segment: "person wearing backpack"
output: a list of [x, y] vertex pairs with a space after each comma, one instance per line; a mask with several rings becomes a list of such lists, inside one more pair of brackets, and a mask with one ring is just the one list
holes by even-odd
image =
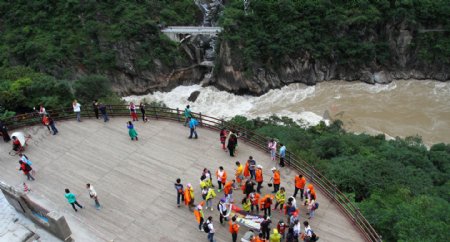
[[19, 155], [21, 161], [22, 161], [30, 166], [32, 165], [32, 163], [27, 156], [21, 153]]
[[232, 132], [234, 131], [230, 131], [227, 140], [227, 146], [229, 153], [230, 157], [234, 157], [235, 150], [237, 145], [237, 136]]
[[271, 222], [272, 222], [268, 216], [264, 215], [264, 219], [260, 224], [260, 226], [263, 240], [264, 239], [269, 240], [270, 234], [270, 226]]
[[198, 137], [196, 130], [197, 125], [198, 127], [198, 122], [195, 118], [191, 117], [190, 119], [189, 117], [189, 124], [190, 132], [190, 136], [187, 138], [192, 139], [193, 135], [195, 135], [194, 138], [197, 139]]
[[315, 200], [315, 196], [312, 194], [311, 194], [308, 206], [309, 214], [309, 218], [307, 219], [312, 219], [314, 217], [314, 213], [317, 208], [316, 209], [316, 204], [317, 202]]
[[23, 174], [27, 176], [27, 180], [31, 180], [34, 181], [35, 179], [31, 174], [32, 169], [30, 165], [26, 163], [21, 160], [19, 160], [19, 162], [20, 166], [19, 171], [22, 170], [23, 172]]
[[214, 238], [214, 234], [215, 232], [213, 224], [213, 220], [212, 216], [209, 216], [205, 223], [203, 224], [203, 228], [204, 232], [208, 234], [207, 238], [208, 240], [208, 242], [215, 242]]
[[304, 225], [305, 231], [303, 235], [303, 241], [306, 242], [314, 242], [319, 240], [319, 238], [314, 232], [311, 228], [308, 221], [304, 221], [303, 223]]
[[220, 223], [223, 224], [223, 220], [228, 221], [228, 218], [227, 218], [229, 215], [228, 210], [225, 204], [225, 198], [221, 198], [217, 206], [218, 211], [219, 209], [220, 217]]

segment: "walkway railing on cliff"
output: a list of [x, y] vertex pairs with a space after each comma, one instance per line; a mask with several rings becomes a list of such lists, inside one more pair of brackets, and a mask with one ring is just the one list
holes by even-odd
[[[337, 188], [335, 184], [328, 179], [312, 165], [287, 150], [286, 157], [286, 161], [288, 165], [303, 174], [331, 200], [334, 201], [339, 208], [353, 223], [360, 231], [367, 241], [371, 241], [378, 242], [382, 241], [381, 237], [374, 229], [361, 213], [358, 207], [351, 202], [348, 197]], [[232, 124], [224, 120], [208, 116], [201, 113], [192, 113], [198, 120], [201, 127], [218, 130], [223, 127], [236, 130], [240, 133], [240, 139], [262, 150], [268, 152], [267, 145], [268, 139], [253, 132]], [[180, 122], [184, 122], [183, 110], [152, 106], [146, 108], [146, 114], [149, 118], [170, 120]], [[9, 118], [5, 120], [7, 126], [11, 129], [15, 129], [20, 127], [29, 126], [41, 123], [41, 119], [38, 113], [27, 113]], [[72, 108], [66, 108], [68, 109], [49, 110], [48, 113], [54, 120], [63, 120], [76, 118]], [[129, 116], [130, 113], [127, 105], [108, 105], [107, 110], [108, 116]], [[94, 111], [91, 109], [81, 111], [81, 116], [85, 118], [90, 118], [94, 117]]]

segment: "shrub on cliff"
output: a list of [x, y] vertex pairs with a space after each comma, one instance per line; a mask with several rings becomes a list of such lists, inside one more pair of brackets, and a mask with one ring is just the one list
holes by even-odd
[[[426, 0], [392, 1], [387, 0], [371, 1], [364, 0], [346, 1], [314, 0], [291, 1], [287, 0], [274, 1], [270, 0], [250, 0], [249, 10], [245, 11], [241, 0], [229, 0], [220, 21], [224, 28], [221, 36], [231, 44], [233, 55], [243, 57], [245, 68], [250, 69], [257, 63], [271, 67], [282, 65], [286, 57], [303, 58], [325, 62], [333, 62], [348, 69], [354, 69], [368, 65], [393, 67], [399, 63], [399, 53], [407, 52], [417, 57], [422, 63], [433, 64], [439, 63], [448, 66], [450, 62], [450, 36], [448, 32], [450, 28], [450, 2], [446, 0]], [[411, 35], [402, 42], [400, 37], [403, 33], [399, 30], [405, 30]]]

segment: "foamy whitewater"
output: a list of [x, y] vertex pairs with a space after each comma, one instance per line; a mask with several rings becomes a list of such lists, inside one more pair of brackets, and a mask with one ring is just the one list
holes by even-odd
[[[256, 117], [265, 118], [273, 115], [290, 117], [307, 125], [315, 125], [324, 119], [319, 115], [313, 112], [303, 109], [296, 111], [290, 111], [286, 109], [293, 103], [298, 103], [313, 95], [315, 91], [315, 87], [300, 87], [301, 84], [294, 84], [280, 89], [272, 90], [265, 94], [259, 97], [245, 95], [241, 96], [232, 94], [224, 91], [221, 91], [214, 87], [201, 87], [200, 85], [184, 86], [179, 86], [169, 92], [157, 92], [142, 96], [130, 96], [122, 98], [128, 102], [132, 101], [137, 102], [143, 101], [148, 102], [157, 101], [161, 101], [169, 107], [174, 108], [184, 109], [186, 105], [190, 105], [192, 111], [197, 112], [201, 112], [208, 115], [220, 118], [229, 119], [237, 115], [241, 115], [251, 119]], [[200, 94], [195, 102], [188, 102], [187, 99], [193, 91], [200, 91]]]
[[[125, 101], [144, 102], [161, 101], [169, 107], [183, 110], [188, 103], [193, 111], [220, 118], [228, 119], [237, 115], [241, 115], [250, 118], [260, 117], [265, 118], [273, 115], [289, 117], [303, 125], [316, 125], [322, 120], [329, 122], [322, 117], [342, 120], [347, 130], [359, 133], [363, 132], [373, 134], [383, 133], [390, 137], [422, 136], [426, 143], [450, 142], [450, 82], [439, 82], [428, 80], [399, 80], [386, 85], [378, 84], [374, 85], [358, 82], [349, 82], [337, 81], [320, 83], [315, 86], [307, 86], [303, 84], [295, 84], [272, 90], [259, 97], [245, 95], [241, 96], [221, 91], [214, 87], [201, 87], [200, 85], [180, 86], [169, 92], [158, 92], [142, 96], [133, 96], [123, 97]], [[187, 99], [193, 91], [200, 91], [200, 94], [195, 102], [188, 102]]]

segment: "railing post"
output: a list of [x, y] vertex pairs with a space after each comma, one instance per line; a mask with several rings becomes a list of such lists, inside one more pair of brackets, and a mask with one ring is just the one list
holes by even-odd
[[156, 119], [158, 119], [157, 107], [155, 106], [153, 108], [154, 110], [154, 114]]
[[178, 122], [181, 122], [180, 113], [180, 112], [179, 108], [176, 109], [177, 113], [177, 118]]
[[288, 157], [287, 162], [288, 160], [287, 164], [288, 162], [288, 166], [291, 166], [291, 153], [292, 152], [288, 151]]
[[200, 126], [203, 126], [202, 115], [201, 111], [200, 113], [199, 111], [199, 120]]
[[337, 190], [337, 186], [335, 184], [331, 184], [333, 185], [333, 194], [336, 199]]
[[113, 116], [114, 111], [113, 110], [111, 105], [107, 105], [107, 107], [109, 111], [109, 116]]

